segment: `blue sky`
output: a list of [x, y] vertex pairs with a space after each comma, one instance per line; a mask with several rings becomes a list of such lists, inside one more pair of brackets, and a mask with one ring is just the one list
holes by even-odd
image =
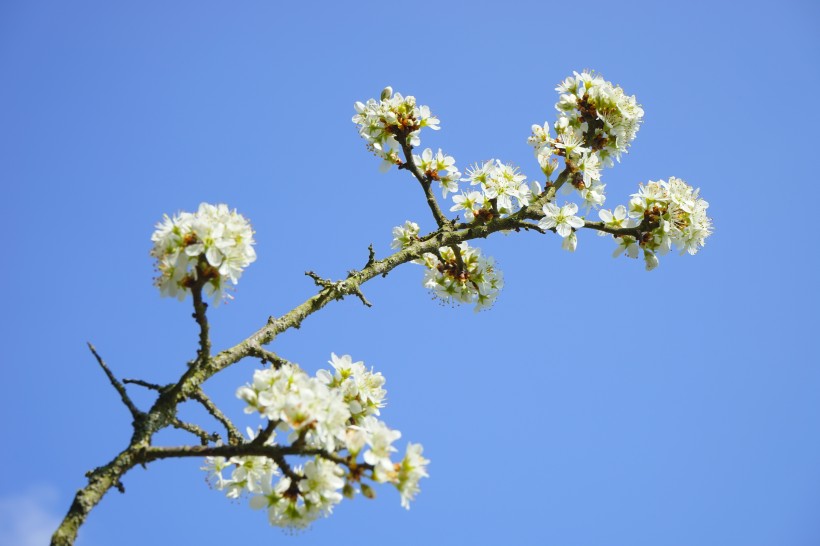
[[[314, 372], [335, 352], [363, 360], [386, 375], [389, 403], [382, 416], [408, 440], [424, 443], [431, 475], [409, 513], [401, 508], [396, 492], [383, 487], [375, 501], [358, 498], [293, 538], [268, 525], [265, 516], [207, 489], [198, 461], [169, 461], [134, 470], [124, 480], [127, 494], [109, 493], [81, 531], [79, 545], [270, 543], [303, 545], [355, 540], [358, 544], [469, 544], [809, 546], [820, 543], [820, 373], [814, 191], [820, 9], [813, 2], [503, 2], [434, 2], [283, 5], [271, 2], [6, 2], [0, 5], [0, 164], [3, 215], [10, 223], [2, 277], [6, 286], [0, 402], [4, 479], [0, 484], [0, 544], [36, 544], [64, 512], [88, 469], [106, 462], [127, 444], [130, 419], [85, 348], [91, 340], [118, 375], [168, 383], [195, 352], [196, 333], [188, 305], [161, 298], [151, 284], [150, 233], [163, 213], [194, 209], [202, 201], [227, 203], [253, 221], [259, 257], [242, 278], [234, 301], [211, 312], [215, 348], [230, 346], [314, 293], [306, 268], [334, 278], [364, 263], [370, 242], [385, 257], [392, 227], [412, 218], [428, 231], [434, 225], [416, 183], [404, 173], [381, 174], [350, 121], [353, 101], [375, 97], [386, 84], [429, 105], [441, 120], [442, 131], [424, 136], [423, 145], [444, 148], [462, 167], [493, 157], [516, 163], [533, 178], [539, 170], [526, 141], [531, 124], [554, 120], [555, 85], [574, 70], [592, 68], [638, 97], [647, 115], [629, 155], [604, 175], [610, 205], [625, 202], [641, 181], [677, 176], [702, 189], [716, 230], [697, 257], [670, 255], [650, 274], [636, 261], [610, 259], [612, 242], [584, 232], [575, 255], [561, 251], [559, 238], [526, 233], [495, 237], [480, 244], [502, 267], [507, 285], [493, 310], [483, 313], [438, 305], [421, 287], [422, 269], [410, 264], [364, 286], [372, 310], [354, 300], [335, 303], [275, 341], [272, 349]], [[205, 384], [208, 392], [246, 425], [233, 391], [250, 378], [255, 364], [248, 361]], [[151, 396], [132, 389], [137, 402], [147, 408]], [[168, 432], [157, 442], [178, 443], [184, 438]]]

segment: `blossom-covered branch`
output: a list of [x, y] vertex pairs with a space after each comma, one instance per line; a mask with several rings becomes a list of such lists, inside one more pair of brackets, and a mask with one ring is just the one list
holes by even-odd
[[[637, 257], [642, 251], [648, 270], [658, 266], [658, 257], [674, 246], [690, 254], [698, 252], [711, 232], [708, 205], [694, 188], [677, 178], [642, 184], [627, 205], [604, 210], [605, 194], [602, 171], [626, 154], [642, 122], [643, 111], [635, 98], [592, 72], [577, 73], [559, 84], [558, 118], [554, 124], [533, 125], [529, 139], [544, 181], [529, 181], [519, 167], [495, 158], [475, 162], [462, 176], [453, 157], [427, 147], [417, 156], [423, 128], [439, 129], [439, 121], [427, 106], [417, 106], [415, 98], [385, 89], [378, 101], [356, 102], [353, 120], [372, 153], [381, 158], [383, 171], [395, 166], [411, 173], [422, 188], [437, 229], [423, 235], [418, 224], [409, 220], [393, 229], [393, 254], [378, 260], [371, 244], [365, 266], [336, 281], [308, 272], [319, 291], [283, 316], [273, 317], [242, 342], [212, 354], [205, 295], [217, 304], [231, 294], [245, 268], [256, 259], [252, 226], [243, 216], [224, 205], [201, 204], [197, 212], [165, 217], [152, 237], [158, 274], [155, 282], [162, 295], [184, 300], [190, 293], [199, 330], [197, 358], [188, 364], [175, 384], [161, 385], [141, 380], [125, 380], [155, 390], [158, 398], [146, 413], [137, 409], [95, 351], [95, 356], [135, 418], [130, 444], [110, 462], [91, 471], [52, 540], [52, 545], [72, 545], [78, 530], [96, 504], [133, 466], [173, 457], [204, 457], [211, 484], [231, 498], [248, 496], [251, 507], [265, 509], [272, 525], [300, 528], [329, 513], [346, 496], [375, 494], [364, 480], [395, 485], [406, 508], [419, 490], [419, 480], [428, 475], [421, 445], [409, 443], [401, 460], [393, 461], [393, 443], [402, 435], [379, 419], [384, 403], [384, 377], [347, 356], [331, 356], [330, 367], [313, 376], [265, 347], [286, 329], [299, 328], [304, 320], [333, 301], [353, 295], [369, 306], [361, 285], [409, 261], [424, 266], [423, 286], [446, 302], [473, 304], [478, 311], [493, 305], [505, 283], [493, 259], [469, 243], [497, 232], [524, 231], [560, 235], [563, 249], [576, 250], [581, 227], [614, 237], [617, 254]], [[244, 434], [201, 390], [206, 380], [245, 358], [260, 359], [262, 367], [254, 372], [252, 381], [238, 389], [237, 396], [246, 403], [246, 413], [260, 418], [261, 426]], [[227, 444], [197, 425], [178, 420], [177, 408], [188, 399], [199, 402], [227, 431]], [[200, 445], [161, 447], [151, 443], [156, 433], [170, 426], [195, 434]], [[464, 219], [448, 218], [432, 191], [436, 181], [445, 200], [452, 193], [450, 212]], [[581, 200], [557, 203], [558, 193]], [[599, 221], [585, 217], [595, 209]]]

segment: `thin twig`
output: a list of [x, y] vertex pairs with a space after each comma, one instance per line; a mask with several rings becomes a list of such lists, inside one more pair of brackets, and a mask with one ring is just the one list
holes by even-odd
[[[334, 282], [324, 278], [312, 271], [306, 271], [305, 275], [311, 277], [316, 285], [321, 287], [326, 290], [336, 299], [341, 299], [350, 294], [357, 296], [365, 306], [372, 307], [372, 303], [368, 301], [357, 284], [352, 285], [343, 281]], [[361, 273], [356, 271], [349, 271], [347, 279], [350, 279]]]
[[114, 375], [97, 352], [94, 346], [89, 341], [87, 345], [112, 385], [118, 392], [123, 403], [127, 407], [135, 421], [140, 420], [144, 414], [135, 405], [128, 395], [124, 386]]
[[265, 445], [275, 432], [276, 429], [280, 422], [277, 420], [273, 420], [268, 422], [267, 426], [255, 437], [251, 443], [261, 445]]
[[171, 422], [172, 426], [175, 428], [187, 431], [197, 436], [200, 440], [203, 446], [207, 446], [212, 441], [216, 442], [221, 439], [217, 433], [209, 433], [200, 427], [194, 424], [181, 421], [177, 418], [173, 418]]
[[124, 384], [134, 384], [152, 390], [156, 391], [160, 393], [172, 387], [173, 384], [164, 385], [160, 385], [137, 379], [125, 378], [122, 380]]
[[211, 415], [224, 426], [228, 435], [229, 444], [238, 444], [243, 441], [243, 437], [241, 433], [225, 414], [214, 404], [199, 387], [191, 393], [191, 398], [200, 403], [206, 410]]
[[372, 243], [368, 246], [369, 256], [368, 254], [368, 259], [364, 267], [366, 268], [372, 265], [375, 261], [375, 253], [374, 248]]
[[273, 367], [277, 369], [287, 364], [290, 365], [294, 365], [293, 363], [271, 351], [265, 349], [260, 346], [254, 346], [249, 349], [249, 356], [260, 358], [264, 362], [270, 363]]
[[627, 228], [614, 228], [607, 226], [602, 222], [585, 222], [583, 227], [609, 233], [616, 236], [631, 236], [640, 239], [642, 232], [640, 226]]

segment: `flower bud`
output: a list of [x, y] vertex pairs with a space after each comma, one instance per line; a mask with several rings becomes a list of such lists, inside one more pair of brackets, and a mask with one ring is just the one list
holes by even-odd
[[387, 85], [382, 91], [380, 96], [381, 100], [387, 100], [391, 98], [393, 92], [392, 87], [388, 86]]
[[364, 496], [369, 499], [373, 499], [377, 496], [375, 492], [369, 485], [362, 483], [361, 486], [361, 491], [363, 495]]

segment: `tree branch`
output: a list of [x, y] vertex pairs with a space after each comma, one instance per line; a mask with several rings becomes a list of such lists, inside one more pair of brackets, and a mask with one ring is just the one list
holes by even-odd
[[[540, 218], [543, 214], [538, 203], [549, 194], [545, 194], [531, 205], [505, 218], [498, 218], [481, 225], [468, 225], [459, 230], [443, 220], [439, 229], [381, 260], [375, 260], [361, 270], [352, 272], [346, 279], [322, 286], [319, 292], [285, 314], [277, 318], [272, 317], [255, 333], [234, 346], [210, 357], [210, 343], [204, 302], [195, 303], [195, 315], [200, 326], [200, 351], [198, 360], [184, 372], [178, 382], [162, 390], [154, 404], [138, 423], [128, 447], [109, 463], [89, 474], [87, 485], [78, 491], [69, 511], [52, 538], [52, 546], [69, 546], [73, 544], [78, 530], [94, 507], [111, 487], [116, 487], [120, 477], [137, 464], [174, 456], [198, 456], [232, 454], [267, 455], [264, 451], [230, 451], [242, 446], [243, 438], [237, 429], [201, 391], [201, 385], [213, 375], [245, 358], [254, 354], [254, 350], [268, 344], [284, 331], [299, 327], [305, 319], [331, 302], [350, 294], [357, 294], [362, 284], [377, 276], [384, 276], [398, 266], [419, 258], [426, 253], [436, 253], [440, 247], [459, 244], [464, 241], [487, 237], [495, 232], [513, 230], [524, 220]], [[156, 432], [173, 424], [177, 405], [189, 398], [199, 401], [228, 431], [230, 445], [218, 447], [150, 448], [151, 439]], [[277, 446], [283, 456], [290, 454], [317, 455], [333, 460], [332, 455], [315, 450], [288, 451]], [[224, 451], [207, 451], [220, 448]], [[255, 445], [254, 450], [263, 448]]]

